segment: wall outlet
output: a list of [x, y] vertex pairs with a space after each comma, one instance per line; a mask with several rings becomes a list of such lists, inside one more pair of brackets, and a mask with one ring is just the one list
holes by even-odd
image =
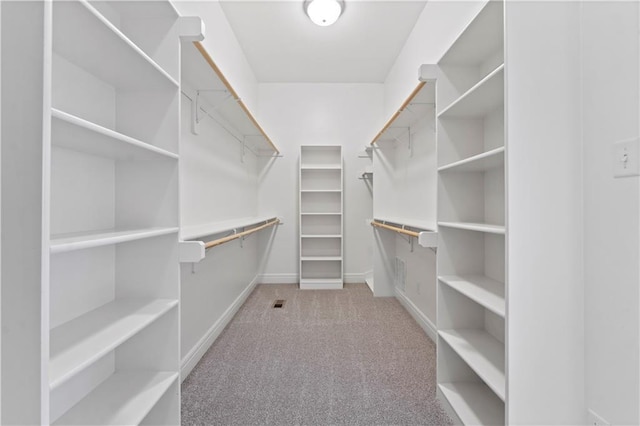
[[590, 426], [610, 426], [610, 423], [604, 420], [603, 418], [593, 411], [589, 409], [587, 413], [587, 424]]
[[640, 176], [640, 139], [636, 138], [613, 143], [613, 161], [614, 177], [616, 178]]

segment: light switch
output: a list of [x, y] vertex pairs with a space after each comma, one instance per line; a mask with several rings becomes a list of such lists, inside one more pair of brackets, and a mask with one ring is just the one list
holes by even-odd
[[614, 143], [613, 150], [613, 159], [614, 177], [617, 178], [625, 177], [640, 176], [640, 138], [635, 138], [633, 139], [621, 141]]

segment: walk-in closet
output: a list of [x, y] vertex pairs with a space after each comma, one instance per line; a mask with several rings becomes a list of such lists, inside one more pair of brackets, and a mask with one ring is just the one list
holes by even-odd
[[368, 0], [0, 0], [0, 425], [295, 425], [423, 425], [589, 425], [640, 424], [640, 3], [636, 0], [424, 0], [390, 1]]

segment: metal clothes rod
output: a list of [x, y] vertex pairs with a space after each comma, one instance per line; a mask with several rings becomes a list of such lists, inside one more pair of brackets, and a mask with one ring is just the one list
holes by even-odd
[[414, 237], [419, 237], [419, 232], [411, 231], [395, 226], [388, 225], [374, 220], [370, 222], [372, 226], [386, 229], [399, 233], [407, 235]]
[[263, 229], [280, 223], [280, 219], [276, 218], [276, 219], [270, 221], [262, 225], [252, 229], [244, 231], [240, 233], [217, 239], [213, 241], [209, 242], [205, 244], [205, 250], [225, 243], [242, 237], [259, 231]]

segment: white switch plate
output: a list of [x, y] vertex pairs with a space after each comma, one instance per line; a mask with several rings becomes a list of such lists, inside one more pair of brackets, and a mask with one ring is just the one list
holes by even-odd
[[606, 421], [592, 410], [588, 410], [587, 415], [587, 424], [590, 426], [610, 426], [610, 423]]
[[633, 139], [625, 140], [614, 143], [613, 148], [613, 159], [614, 177], [617, 178], [625, 177], [640, 176], [640, 138], [635, 138]]

